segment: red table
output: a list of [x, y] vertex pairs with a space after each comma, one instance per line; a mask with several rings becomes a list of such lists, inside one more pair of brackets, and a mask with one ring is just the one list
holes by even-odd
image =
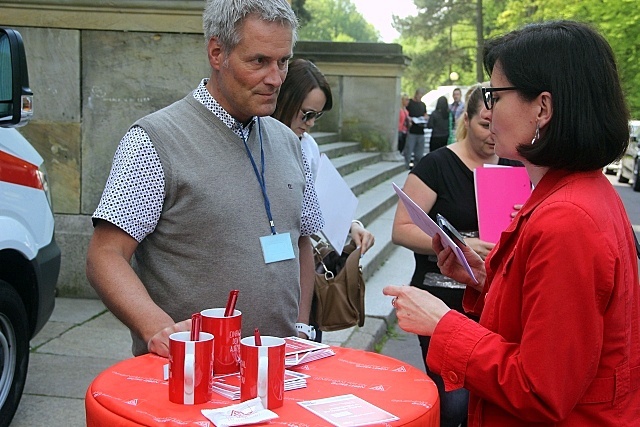
[[[300, 406], [295, 402], [348, 394], [353, 394], [401, 418], [385, 426], [406, 426], [439, 427], [439, 406], [437, 390], [434, 384], [424, 372], [398, 360], [372, 352], [336, 347], [332, 347], [336, 355], [293, 368], [308, 375], [306, 388], [285, 392], [284, 406], [273, 411], [280, 417], [272, 421], [270, 425], [302, 426], [306, 427], [329, 426], [327, 422]], [[120, 362], [101, 373], [90, 385], [87, 391], [85, 401], [87, 425], [111, 427], [120, 426], [177, 426], [194, 425], [205, 427], [214, 425], [199, 411], [240, 403], [213, 393], [211, 401], [200, 405], [182, 405], [171, 403], [168, 398], [168, 382], [163, 379], [163, 365], [167, 364], [167, 359], [148, 354]]]

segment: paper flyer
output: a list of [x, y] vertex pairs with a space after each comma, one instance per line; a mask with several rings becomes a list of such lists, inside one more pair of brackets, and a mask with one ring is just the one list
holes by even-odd
[[452, 249], [458, 260], [473, 280], [478, 283], [462, 251], [452, 240], [421, 208], [394, 183], [391, 184], [406, 208], [413, 222], [423, 231], [431, 237], [432, 237], [436, 234], [440, 235], [443, 245]]
[[341, 254], [347, 240], [352, 221], [355, 216], [358, 200], [348, 185], [326, 155], [322, 152], [320, 159], [315, 183], [315, 187], [319, 205], [325, 221], [325, 225], [321, 232], [323, 236], [336, 251]]
[[390, 422], [399, 420], [398, 417], [352, 394], [349, 394], [321, 399], [297, 402], [298, 404], [335, 426], [338, 427], [353, 427]]

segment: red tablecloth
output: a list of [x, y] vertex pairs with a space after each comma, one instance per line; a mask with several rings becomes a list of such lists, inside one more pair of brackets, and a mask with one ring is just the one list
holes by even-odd
[[[348, 394], [353, 394], [397, 416], [400, 420], [384, 425], [391, 426], [406, 426], [439, 427], [439, 405], [436, 387], [424, 372], [398, 360], [375, 353], [345, 348], [333, 347], [336, 355], [293, 368], [308, 375], [306, 388], [285, 392], [284, 406], [273, 411], [280, 415], [270, 425], [303, 426], [307, 427], [330, 426], [327, 422], [300, 406], [295, 402]], [[111, 427], [120, 426], [175, 426], [196, 425], [201, 427], [214, 426], [200, 413], [202, 409], [218, 408], [236, 403], [213, 392], [211, 401], [200, 405], [183, 405], [171, 403], [168, 398], [168, 382], [163, 379], [163, 367], [168, 360], [151, 354], [124, 360], [102, 372], [91, 384], [87, 391], [85, 401], [87, 425]]]

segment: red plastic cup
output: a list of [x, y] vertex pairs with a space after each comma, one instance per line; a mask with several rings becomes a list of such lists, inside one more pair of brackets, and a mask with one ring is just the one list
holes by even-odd
[[259, 396], [264, 407], [270, 409], [275, 409], [283, 406], [284, 390], [285, 352], [285, 340], [277, 337], [261, 336], [262, 346], [256, 346], [254, 336], [241, 339], [241, 357], [240, 368], [241, 390], [241, 401], [249, 400]]
[[212, 357], [214, 338], [212, 334], [201, 332], [197, 341], [190, 340], [191, 332], [178, 332], [170, 335], [169, 340], [169, 400], [174, 403], [189, 405], [205, 403], [210, 400], [211, 396], [210, 384], [213, 377], [213, 362]]
[[242, 313], [238, 310], [234, 310], [232, 316], [224, 317], [225, 308], [214, 308], [201, 311], [202, 319], [202, 330], [215, 336], [213, 348], [214, 375], [220, 375], [234, 373], [239, 371]]

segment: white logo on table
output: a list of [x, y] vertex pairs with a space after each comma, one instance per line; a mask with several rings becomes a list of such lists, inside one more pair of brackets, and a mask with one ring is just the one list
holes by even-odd
[[411, 405], [420, 406], [424, 407], [429, 409], [432, 408], [432, 404], [428, 402], [423, 401], [407, 400], [403, 400], [393, 399], [390, 401], [400, 403], [410, 403]]
[[369, 388], [370, 390], [381, 391], [383, 392], [386, 391], [383, 385], [377, 385], [379, 386], [374, 386]]
[[340, 380], [334, 378], [318, 377], [314, 377], [315, 380], [329, 382], [333, 385], [337, 385], [341, 386], [354, 388], [363, 389], [367, 388], [367, 385], [358, 383], [348, 382]]
[[388, 371], [390, 370], [388, 366], [381, 366], [377, 365], [363, 364], [358, 362], [346, 360], [344, 359], [340, 359], [341, 362], [347, 363], [353, 365], [357, 368], [361, 368], [368, 369], [383, 371]]

